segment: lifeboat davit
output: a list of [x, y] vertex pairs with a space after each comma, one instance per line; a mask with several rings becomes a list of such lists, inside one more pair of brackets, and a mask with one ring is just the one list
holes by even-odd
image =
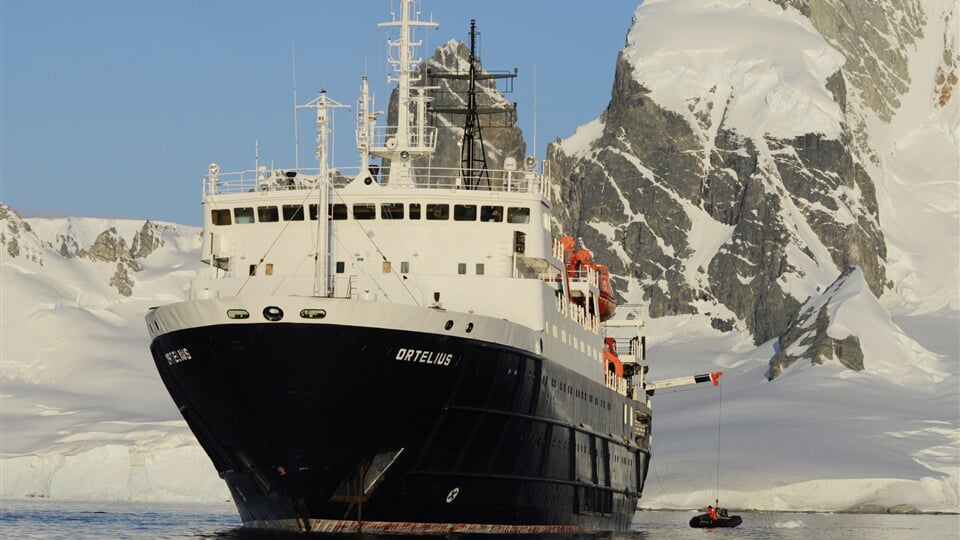
[[[617, 302], [610, 278], [609, 271], [606, 265], [592, 262], [592, 255], [588, 250], [584, 249], [575, 250], [575, 240], [569, 236], [565, 236], [560, 239], [567, 254], [566, 266], [568, 278], [579, 278], [583, 276], [587, 268], [593, 269], [597, 275], [599, 294], [598, 300], [599, 318], [601, 322], [611, 319], [616, 311]], [[573, 299], [576, 303], [583, 305], [584, 297], [578, 297]]]
[[604, 363], [608, 366], [609, 370], [615, 372], [617, 376], [622, 378], [624, 374], [623, 364], [616, 352], [615, 338], [607, 337], [605, 340], [605, 347], [603, 350]]

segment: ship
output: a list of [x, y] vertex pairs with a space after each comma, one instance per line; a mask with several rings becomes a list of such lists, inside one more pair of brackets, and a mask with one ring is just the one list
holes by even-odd
[[151, 308], [145, 317], [158, 374], [184, 419], [228, 488], [245, 527], [319, 532], [424, 533], [567, 533], [630, 529], [651, 461], [651, 397], [657, 388], [716, 380], [716, 373], [649, 383], [641, 318], [635, 310], [620, 316], [609, 270], [571, 237], [554, 233], [552, 182], [534, 156], [505, 157], [492, 168], [482, 136], [477, 88], [504, 75], [483, 71], [475, 59], [472, 22], [469, 70], [435, 76], [460, 81], [467, 89], [459, 136], [460, 165], [441, 169], [430, 162], [439, 140], [429, 82], [418, 66], [416, 34], [437, 26], [413, 14], [412, 0], [400, 1], [400, 15], [379, 25], [391, 32], [388, 82], [397, 82], [394, 121], [380, 126], [365, 76], [361, 79], [356, 132], [359, 165], [353, 169], [330, 165], [331, 115], [343, 105], [324, 93], [302, 107], [315, 113], [317, 168], [265, 168], [227, 174], [212, 162], [203, 181], [202, 271], [193, 279], [187, 301]]

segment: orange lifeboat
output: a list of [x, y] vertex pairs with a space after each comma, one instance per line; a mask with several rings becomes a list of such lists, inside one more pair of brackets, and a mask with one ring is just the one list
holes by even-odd
[[599, 280], [599, 313], [601, 321], [605, 321], [613, 317], [617, 306], [617, 303], [609, 276], [609, 271], [605, 265], [596, 265], [598, 270]]
[[[592, 262], [592, 255], [588, 250], [584, 249], [575, 250], [575, 240], [569, 236], [561, 237], [561, 242], [567, 254], [565, 263], [568, 278], [579, 278], [584, 276], [587, 268], [593, 269], [598, 277], [599, 296], [598, 300], [600, 321], [606, 321], [613, 317], [617, 304], [608, 269], [606, 265]], [[581, 297], [572, 300], [582, 306], [585, 299]]]

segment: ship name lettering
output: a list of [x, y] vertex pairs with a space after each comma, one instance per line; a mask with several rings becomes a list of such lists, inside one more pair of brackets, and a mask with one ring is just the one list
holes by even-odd
[[445, 366], [449, 366], [453, 358], [453, 353], [443, 353], [434, 351], [414, 349], [400, 348], [395, 358], [398, 361], [422, 363]]
[[164, 354], [164, 356], [169, 365], [173, 365], [193, 358], [187, 348], [181, 348], [174, 350], [170, 351]]

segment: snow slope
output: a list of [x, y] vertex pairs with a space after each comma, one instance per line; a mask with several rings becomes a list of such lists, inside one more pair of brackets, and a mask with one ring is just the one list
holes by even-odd
[[[896, 323], [926, 348], [901, 335], [891, 338], [922, 354], [921, 367], [912, 366], [901, 346], [876, 357], [867, 352], [864, 372], [854, 372], [834, 362], [815, 366], [800, 360], [772, 382], [765, 378], [775, 342], [754, 348], [747, 338], [718, 332], [701, 319], [675, 317], [647, 322], [651, 379], [723, 370], [720, 387], [699, 387], [654, 395], [654, 457], [641, 505], [647, 508], [701, 508], [718, 497], [724, 505], [736, 508], [837, 511], [864, 508], [878, 509], [906, 505], [925, 511], [960, 512], [960, 372], [960, 349], [955, 340], [960, 317], [954, 312], [933, 315], [898, 317]], [[874, 326], [875, 332], [888, 332], [891, 325], [886, 316], [875, 317], [869, 312], [841, 316], [839, 320]], [[945, 378], [937, 384], [915, 384], [900, 377], [902, 372], [926, 374], [929, 370]], [[859, 300], [842, 302], [846, 310], [865, 298], [850, 291]]]
[[844, 62], [844, 57], [830, 46], [807, 19], [794, 10], [786, 10], [768, 1], [748, 2], [737, 0], [647, 0], [636, 10], [624, 54], [636, 68], [634, 73], [640, 83], [651, 91], [651, 98], [661, 106], [688, 118], [693, 126], [698, 125], [690, 106], [690, 99], [715, 94], [714, 102], [721, 104], [731, 101], [716, 111], [726, 115], [724, 124], [746, 136], [761, 140], [765, 134], [779, 139], [810, 133], [821, 133], [833, 138], [839, 135], [843, 114], [825, 87], [825, 82]]
[[0, 342], [0, 494], [4, 496], [186, 500], [225, 500], [227, 492], [165, 391], [151, 359], [143, 315], [150, 306], [182, 300], [191, 277], [198, 267], [199, 230], [178, 225], [164, 235], [165, 246], [141, 261], [142, 271], [135, 274], [134, 296], [127, 298], [107, 285], [116, 264], [80, 258], [63, 258], [46, 242], [57, 246], [57, 237], [71, 236], [83, 248], [93, 243], [99, 233], [113, 226], [129, 243], [144, 222], [79, 218], [29, 220], [36, 237], [25, 232], [20, 235], [42, 252], [42, 264], [3, 251], [0, 287], [2, 291], [2, 338]]

